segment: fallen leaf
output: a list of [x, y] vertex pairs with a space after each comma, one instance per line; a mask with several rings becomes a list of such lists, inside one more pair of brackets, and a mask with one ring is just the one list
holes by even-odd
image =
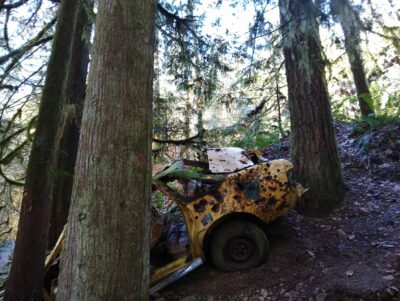
[[390, 270], [384, 270], [384, 273], [391, 274], [389, 273], [393, 273], [396, 271], [392, 269]]
[[346, 275], [350, 277], [351, 276], [353, 276], [354, 272], [355, 271], [349, 270], [347, 272], [346, 270]]

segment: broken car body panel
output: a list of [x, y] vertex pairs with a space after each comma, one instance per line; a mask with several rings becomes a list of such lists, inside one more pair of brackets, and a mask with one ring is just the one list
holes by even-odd
[[[226, 155], [224, 160], [219, 156], [210, 156], [214, 164], [214, 171], [230, 171], [230, 173], [211, 173], [209, 163], [189, 160], [179, 160], [163, 170], [159, 168], [153, 176], [153, 187], [163, 193], [165, 197], [176, 204], [182, 213], [186, 226], [189, 242], [189, 249], [186, 255], [151, 271], [150, 283], [153, 292], [184, 275], [201, 264], [206, 258], [205, 242], [207, 237], [216, 226], [228, 220], [232, 217], [251, 218], [266, 224], [277, 219], [295, 207], [297, 201], [304, 191], [303, 187], [295, 182], [292, 176], [293, 165], [289, 161], [281, 159], [263, 162], [251, 163], [247, 160], [238, 165], [231, 163], [238, 157], [245, 156], [245, 152], [235, 149], [231, 152], [227, 149], [214, 149], [214, 154], [227, 150], [225, 154], [233, 154], [232, 156]], [[164, 220], [157, 211], [152, 210], [152, 223], [150, 231], [151, 249], [156, 244], [161, 235]], [[56, 245], [46, 260], [46, 271], [48, 271], [55, 259], [59, 257], [63, 240], [63, 233]], [[43, 293], [47, 300], [54, 300], [56, 284]], [[224, 166], [216, 167], [216, 161]], [[236, 170], [244, 165], [244, 169]]]
[[[161, 273], [156, 269], [151, 278], [151, 284], [157, 283], [167, 275], [186, 265], [191, 259], [199, 257], [205, 259], [204, 245], [206, 236], [212, 230], [213, 226], [235, 214], [250, 215], [265, 223], [275, 220], [286, 213], [296, 205], [296, 201], [300, 197], [304, 190], [300, 184], [290, 183], [288, 174], [294, 167], [289, 161], [281, 159], [257, 164], [229, 174], [209, 174], [199, 171], [199, 165], [187, 160], [177, 161], [167, 169], [154, 176], [154, 186], [177, 204], [184, 217], [189, 238], [189, 257], [176, 260], [170, 267], [161, 267]], [[187, 195], [174, 184], [175, 180], [188, 186], [192, 182], [200, 187], [207, 186], [207, 191], [200, 191]], [[180, 261], [182, 266], [177, 265]]]

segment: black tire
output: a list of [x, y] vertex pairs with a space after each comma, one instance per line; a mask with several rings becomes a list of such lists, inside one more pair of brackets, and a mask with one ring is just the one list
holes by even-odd
[[241, 220], [233, 220], [225, 223], [219, 226], [213, 233], [211, 240], [211, 257], [214, 264], [220, 271], [233, 271], [249, 269], [257, 266], [266, 261], [269, 254], [269, 242], [263, 230], [252, 222]]

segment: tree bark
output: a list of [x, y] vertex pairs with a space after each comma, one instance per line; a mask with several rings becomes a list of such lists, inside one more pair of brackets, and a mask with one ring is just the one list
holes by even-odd
[[58, 300], [148, 300], [149, 248], [148, 231], [150, 204], [151, 174], [151, 122], [155, 2], [151, 0], [99, 0], [97, 17], [94, 48], [83, 115], [80, 140], [75, 171], [73, 190], [61, 271], [59, 281]]
[[355, 17], [355, 13], [349, 2], [346, 0], [331, 0], [331, 6], [333, 14], [337, 16], [343, 31], [345, 40], [345, 49], [349, 60], [351, 71], [353, 75], [355, 87], [356, 85], [357, 96], [362, 116], [367, 116], [370, 114], [374, 113], [372, 97], [369, 89], [367, 79], [364, 68], [360, 43], [360, 31]]
[[340, 205], [343, 199], [344, 187], [337, 147], [335, 139], [329, 99], [325, 80], [324, 65], [321, 53], [321, 46], [316, 19], [317, 11], [311, 0], [280, 0], [279, 4], [283, 39], [283, 47], [288, 87], [291, 128], [291, 154], [299, 182], [311, 189], [303, 196], [303, 200], [299, 206], [299, 211], [308, 215], [319, 215], [330, 211]]
[[38, 115], [37, 126], [28, 164], [16, 242], [10, 273], [6, 286], [5, 300], [41, 300], [42, 283], [44, 274], [44, 262], [47, 243], [50, 209], [51, 211], [51, 196], [54, 170], [56, 137], [62, 109], [62, 94], [69, 57], [72, 37], [72, 27], [78, 0], [70, 0], [61, 2], [52, 50], [48, 65], [46, 78]]
[[86, 85], [86, 81], [89, 59], [89, 39], [91, 26], [89, 22], [86, 8], [81, 5], [78, 10], [75, 20], [73, 39], [71, 50], [71, 56], [67, 71], [64, 95], [63, 121], [62, 126], [59, 130], [61, 137], [57, 150], [57, 164], [55, 172], [54, 186], [50, 223], [48, 249], [51, 249], [55, 244], [67, 221], [68, 214], [72, 189], [74, 171], [79, 139], [79, 131], [82, 115]]

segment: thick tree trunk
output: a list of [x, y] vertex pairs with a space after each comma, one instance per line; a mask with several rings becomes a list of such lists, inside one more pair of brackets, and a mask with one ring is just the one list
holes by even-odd
[[79, 129], [81, 121], [85, 94], [87, 72], [89, 60], [89, 49], [90, 25], [88, 21], [87, 11], [85, 7], [79, 6], [75, 20], [74, 33], [71, 51], [71, 56], [67, 71], [64, 95], [64, 100], [63, 121], [62, 126], [59, 130], [61, 137], [57, 150], [57, 164], [55, 171], [54, 188], [51, 213], [48, 248], [51, 249], [55, 244], [67, 221], [71, 195], [74, 171], [79, 139]]
[[152, 81], [155, 3], [151, 0], [100, 0], [96, 20], [96, 28], [93, 58], [90, 71], [81, 129], [81, 134], [75, 172], [71, 205], [59, 284], [57, 300], [148, 300], [149, 247], [148, 233], [151, 179], [151, 125]]
[[334, 133], [329, 100], [327, 92], [318, 26], [315, 18], [316, 10], [311, 0], [280, 0], [279, 4], [283, 38], [284, 54], [289, 96], [289, 108], [291, 116], [291, 155], [296, 169], [299, 182], [311, 189], [304, 196], [299, 208], [300, 212], [310, 215], [316, 215], [327, 212], [339, 206], [342, 202], [344, 191], [344, 183], [342, 178], [341, 169]]
[[345, 48], [349, 61], [355, 84], [361, 113], [363, 116], [367, 116], [373, 112], [374, 114], [372, 98], [369, 89], [366, 75], [365, 73], [360, 44], [360, 31], [355, 19], [355, 13], [349, 2], [346, 0], [332, 0], [331, 3], [332, 12], [337, 16], [341, 25], [345, 39]]
[[51, 201], [52, 184], [54, 169], [56, 137], [62, 109], [62, 91], [69, 58], [72, 35], [72, 27], [78, 0], [68, 0], [61, 3], [51, 55], [49, 61], [44, 89], [40, 105], [36, 130], [28, 165], [16, 242], [10, 273], [7, 283], [5, 300], [41, 300], [42, 283], [44, 274], [44, 261], [47, 242]]

